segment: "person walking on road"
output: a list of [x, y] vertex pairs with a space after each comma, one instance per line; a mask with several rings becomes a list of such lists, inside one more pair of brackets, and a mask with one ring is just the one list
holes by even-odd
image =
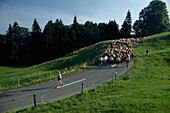
[[61, 81], [62, 75], [61, 77], [61, 72], [59, 72], [58, 75], [58, 80], [56, 88], [57, 88], [59, 84], [60, 82], [63, 86], [64, 85]]
[[149, 51], [150, 53], [149, 49], [149, 47], [146, 51], [147, 56], [149, 56]]

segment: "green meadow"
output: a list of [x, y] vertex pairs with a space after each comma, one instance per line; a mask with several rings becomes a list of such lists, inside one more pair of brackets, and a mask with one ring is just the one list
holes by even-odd
[[[62, 72], [62, 76], [67, 76], [71, 74], [79, 72], [89, 68], [95, 65], [96, 63], [97, 57], [105, 51], [107, 46], [106, 42], [100, 42], [91, 46], [83, 48], [79, 50], [69, 54], [61, 58], [46, 62], [38, 65], [30, 66], [5, 66], [0, 66], [0, 92], [8, 90], [10, 90], [18, 88], [18, 77], [19, 79], [19, 88], [29, 86], [48, 81], [53, 80], [57, 78], [58, 71]], [[86, 63], [86, 67], [84, 67], [84, 63]], [[64, 69], [67, 68], [67, 71]]]
[[[80, 94], [67, 98], [53, 102], [48, 103], [40, 104], [36, 107], [30, 107], [16, 112], [26, 112], [24, 113], [36, 112], [40, 113], [41, 112], [51, 113], [56, 112], [71, 112], [69, 113], [84, 112], [90, 113], [97, 112], [101, 112], [132, 113], [170, 113], [170, 81], [169, 83], [170, 77], [170, 32], [166, 32], [168, 33], [164, 33], [151, 36], [148, 37], [139, 42], [141, 47], [134, 47], [133, 50], [136, 54], [135, 63], [131, 69], [120, 77], [103, 85]], [[150, 50], [150, 55], [146, 57], [146, 50], [148, 47]], [[46, 64], [42, 64], [31, 68], [36, 68], [41, 69], [41, 65], [42, 66]]]

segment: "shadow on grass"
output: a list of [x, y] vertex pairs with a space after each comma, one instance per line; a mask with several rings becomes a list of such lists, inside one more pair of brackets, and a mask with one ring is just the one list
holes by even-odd
[[2, 66], [4, 65], [0, 66], [0, 67], [13, 68], [27, 68], [32, 66], [33, 65], [25, 66]]
[[170, 91], [170, 88], [165, 88], [167, 89], [160, 89], [166, 91]]
[[170, 66], [170, 58], [164, 58], [164, 59]]

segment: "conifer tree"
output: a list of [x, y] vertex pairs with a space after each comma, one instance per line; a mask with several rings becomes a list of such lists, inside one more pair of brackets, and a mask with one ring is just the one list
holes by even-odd
[[100, 39], [101, 41], [109, 39], [107, 37], [107, 24], [105, 23], [99, 23], [98, 25], [99, 29], [99, 33]]
[[77, 23], [77, 18], [78, 17], [74, 16], [73, 24], [71, 28], [73, 31], [74, 29], [74, 31], [76, 34], [77, 39], [76, 43], [76, 47], [77, 49], [80, 48], [80, 38], [79, 34], [80, 36], [79, 27], [80, 27], [78, 21]]
[[123, 38], [127, 38], [131, 37], [132, 27], [132, 20], [130, 10], [128, 10], [127, 15], [122, 26], [120, 31], [122, 39]]
[[6, 58], [5, 51], [6, 53], [5, 46], [5, 35], [1, 34], [0, 35], [0, 65], [4, 65], [6, 60]]
[[31, 61], [31, 63], [35, 64], [40, 63], [42, 59], [41, 60], [42, 56], [41, 58], [42, 48], [42, 43], [41, 34], [41, 30], [39, 25], [36, 19], [35, 18], [32, 26], [32, 29], [30, 38], [29, 51], [29, 57]]
[[5, 49], [6, 47], [5, 51], [7, 52], [4, 53], [7, 57], [5, 61], [6, 61], [6, 63], [11, 65], [15, 65], [19, 64], [20, 56], [20, 54], [18, 54], [22, 51], [20, 51], [21, 45], [21, 35], [20, 31], [21, 31], [19, 26], [17, 22], [15, 21], [12, 27], [9, 23], [9, 27], [8, 30], [6, 34], [6, 41], [5, 46], [6, 44]]
[[53, 49], [54, 45], [53, 30], [53, 25], [52, 21], [49, 21], [46, 25], [45, 27], [42, 35], [43, 39], [43, 54], [44, 60], [49, 60], [53, 58]]
[[107, 35], [109, 40], [111, 40], [115, 39], [119, 37], [119, 32], [118, 25], [115, 20], [113, 21], [109, 21], [107, 28]]
[[6, 34], [6, 55], [7, 57], [6, 62], [8, 62], [8, 64], [12, 64], [10, 63], [12, 62], [14, 58], [13, 57], [13, 52], [14, 54], [13, 50], [14, 46], [13, 48], [14, 45], [13, 32], [11, 24], [10, 23]]
[[132, 27], [132, 19], [130, 10], [128, 10], [127, 15], [125, 20], [126, 20], [128, 27], [127, 25], [128, 29], [128, 35], [127, 33], [128, 36], [126, 37], [131, 37]]
[[126, 21], [125, 20], [122, 26], [120, 31], [121, 35], [120, 34], [121, 38], [128, 38], [129, 36], [128, 25]]
[[15, 63], [19, 63], [21, 48], [21, 31], [19, 26], [17, 22], [15, 20], [13, 27], [12, 26], [13, 32], [13, 36], [14, 42], [13, 40], [14, 46], [13, 45], [15, 52], [12, 53], [16, 53], [14, 55], [15, 60], [14, 61]]

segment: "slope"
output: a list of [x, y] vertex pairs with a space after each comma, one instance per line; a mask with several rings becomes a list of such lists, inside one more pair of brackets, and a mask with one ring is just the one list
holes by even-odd
[[[170, 79], [169, 75], [170, 71], [170, 32], [164, 33], [155, 35], [148, 37], [140, 42], [141, 46], [137, 48], [133, 48], [136, 54], [136, 61], [134, 65], [131, 70], [117, 79], [113, 81], [107, 83], [103, 85], [88, 91], [86, 91], [82, 94], [80, 94], [64, 99], [49, 103], [45, 104], [38, 105], [37, 107], [32, 107], [22, 110], [16, 112], [141, 112], [150, 112], [148, 113], [157, 112], [170, 112], [169, 102], [170, 98], [170, 91], [169, 87], [170, 87], [169, 81]], [[151, 51], [149, 56], [146, 56], [146, 50], [148, 47]]]

